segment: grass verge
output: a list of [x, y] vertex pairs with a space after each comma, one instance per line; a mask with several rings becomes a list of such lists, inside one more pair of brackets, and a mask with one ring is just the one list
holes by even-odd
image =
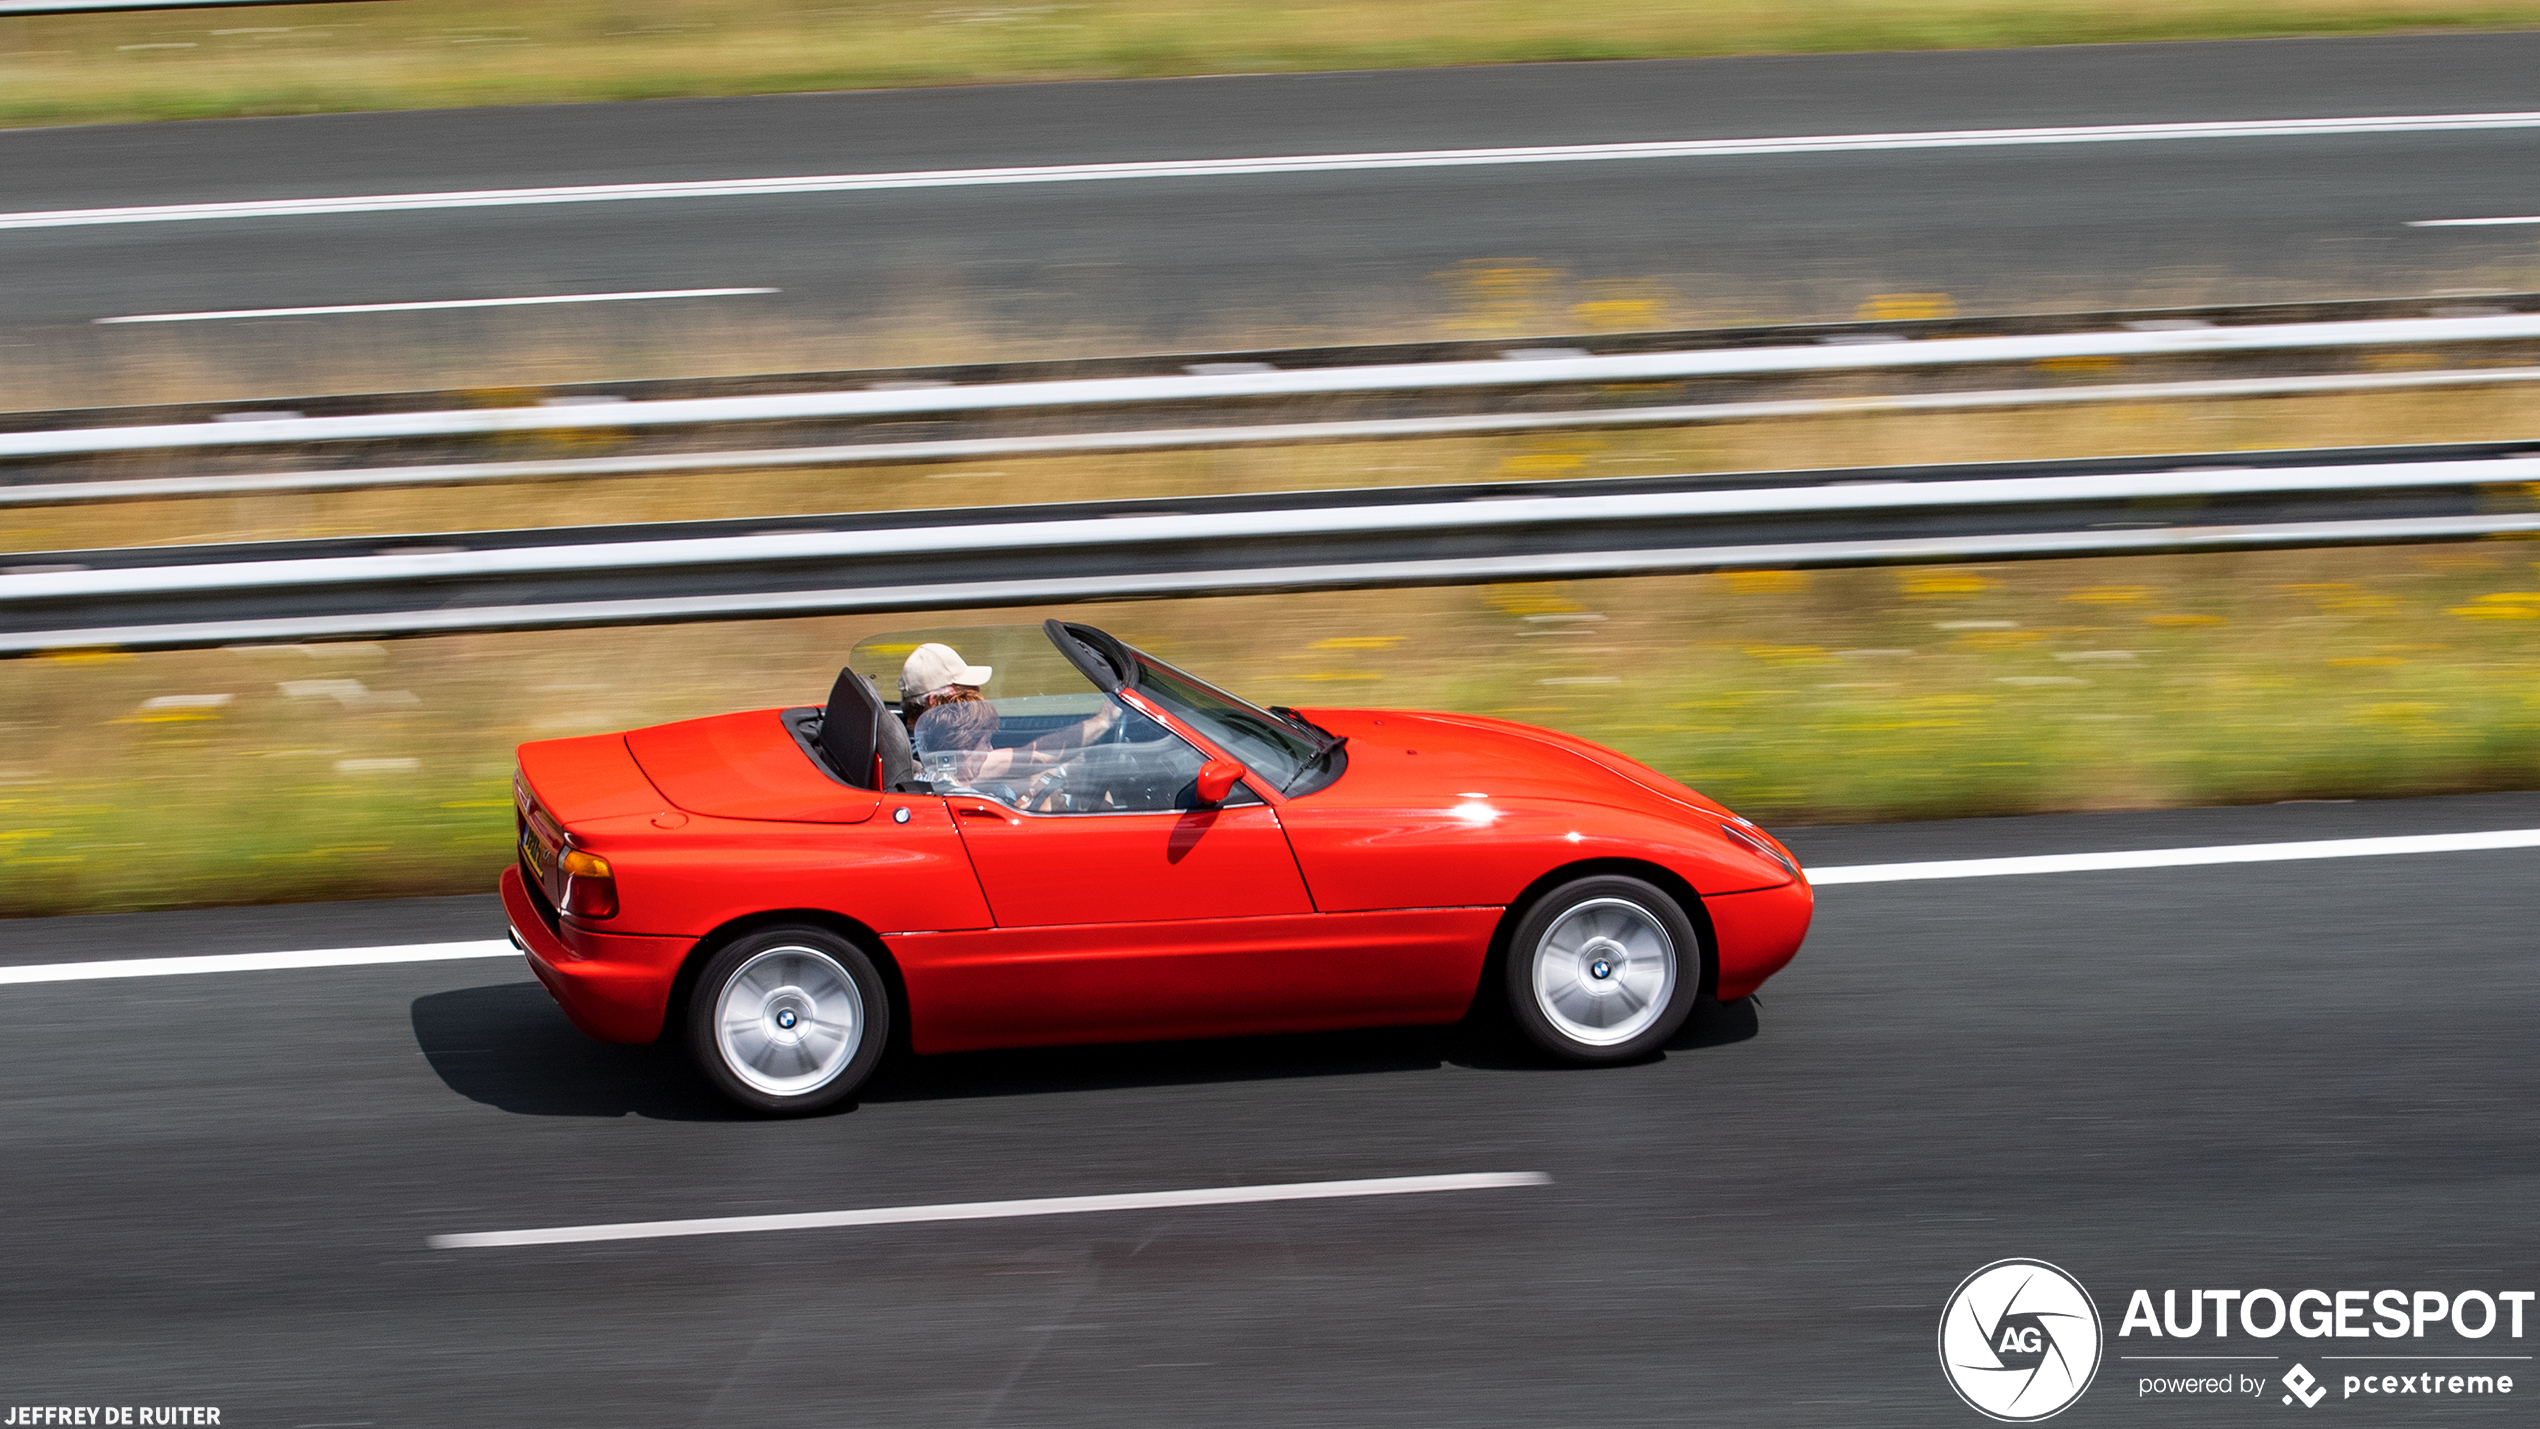
[[401, 0], [401, 4], [317, 5], [288, 9], [0, 20], [0, 124], [29, 125], [997, 82], [1352, 69], [1501, 62], [2015, 46], [2533, 26], [2540, 14], [2531, 0], [1824, 0], [1796, 5], [1749, 0], [1573, 6], [1541, 0], [1406, 0], [1348, 5], [1282, 0], [1088, 0], [986, 5], [897, 0], [810, 4], [733, 0], [550, 0], [532, 7], [477, 0]]
[[[1808, 573], [1788, 571], [1438, 590], [1214, 599], [1071, 609], [1266, 702], [1460, 709], [1568, 729], [1628, 751], [1766, 821], [1811, 822], [2416, 794], [2533, 786], [2540, 769], [2540, 547], [2526, 541], [2466, 545]], [[510, 748], [519, 741], [818, 698], [850, 644], [869, 633], [942, 620], [914, 615], [38, 660], [0, 664], [0, 909], [6, 915], [485, 890], [507, 855]]]

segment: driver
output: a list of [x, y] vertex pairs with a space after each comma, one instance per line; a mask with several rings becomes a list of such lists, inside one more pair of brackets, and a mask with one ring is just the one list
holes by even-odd
[[980, 690], [994, 675], [993, 667], [970, 665], [949, 645], [931, 642], [919, 646], [906, 660], [900, 681], [902, 716], [911, 722], [912, 744], [922, 767], [935, 767], [930, 754], [952, 753], [951, 770], [960, 785], [975, 787], [988, 781], [1045, 775], [1107, 731], [1122, 718], [1118, 704], [1108, 701], [1091, 717], [1018, 746], [998, 747], [994, 741], [1002, 720]]
[[[974, 743], [971, 739], [940, 740], [936, 748], [981, 748], [998, 727], [994, 711], [986, 705], [980, 689], [994, 676], [993, 667], [968, 665], [951, 646], [931, 641], [918, 646], [905, 660], [900, 680], [901, 712], [921, 753], [927, 748], [918, 732], [929, 724], [926, 716], [966, 703], [979, 704], [984, 712], [985, 734]], [[972, 712], [964, 724], [981, 723], [981, 712]], [[950, 728], [941, 719], [933, 722], [939, 731]]]

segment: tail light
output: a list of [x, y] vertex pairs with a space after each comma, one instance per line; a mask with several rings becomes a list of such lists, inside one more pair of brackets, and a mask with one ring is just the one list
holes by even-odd
[[1722, 823], [1721, 830], [1735, 841], [1762, 855], [1773, 863], [1783, 868], [1795, 879], [1801, 876], [1795, 862], [1761, 834], [1732, 823]]
[[562, 911], [578, 918], [602, 920], [614, 917], [620, 907], [612, 869], [606, 858], [568, 845], [560, 855], [559, 864], [566, 877], [561, 903]]

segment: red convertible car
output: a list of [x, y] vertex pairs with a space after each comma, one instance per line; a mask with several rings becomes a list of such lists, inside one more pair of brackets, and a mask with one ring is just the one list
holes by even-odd
[[1792, 957], [1809, 926], [1814, 896], [1791, 854], [1756, 826], [1652, 769], [1580, 738], [1494, 719], [1452, 714], [1254, 707], [1097, 629], [1053, 619], [1044, 625], [915, 632], [858, 645], [824, 706], [740, 713], [519, 748], [517, 863], [500, 880], [515, 942], [576, 1026], [611, 1043], [683, 1036], [707, 1078], [737, 1103], [766, 1114], [804, 1114], [847, 1098], [894, 1044], [916, 1052], [1454, 1022], [1492, 996], [1544, 1053], [1578, 1063], [1645, 1057], [1678, 1032], [1698, 997], [1743, 998]]

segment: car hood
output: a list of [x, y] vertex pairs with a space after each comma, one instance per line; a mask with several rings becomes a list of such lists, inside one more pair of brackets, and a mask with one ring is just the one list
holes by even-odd
[[1443, 793], [1563, 800], [1638, 809], [1677, 819], [1695, 811], [1721, 818], [1735, 817], [1715, 802], [1625, 756], [1574, 736], [1487, 717], [1386, 710], [1315, 710], [1303, 712], [1314, 724], [1348, 738], [1348, 771], [1328, 790], [1343, 802]]
[[1688, 806], [1717, 817], [1737, 818], [1733, 812], [1707, 796], [1641, 762], [1612, 749], [1568, 733], [1479, 716], [1458, 715], [1439, 717], [1478, 728], [1511, 733], [1568, 751], [1672, 803]]
[[628, 749], [648, 780], [679, 809], [712, 817], [810, 823], [855, 823], [870, 818], [880, 805], [880, 794], [843, 785], [816, 766], [775, 709], [710, 717], [635, 730], [624, 736]]

